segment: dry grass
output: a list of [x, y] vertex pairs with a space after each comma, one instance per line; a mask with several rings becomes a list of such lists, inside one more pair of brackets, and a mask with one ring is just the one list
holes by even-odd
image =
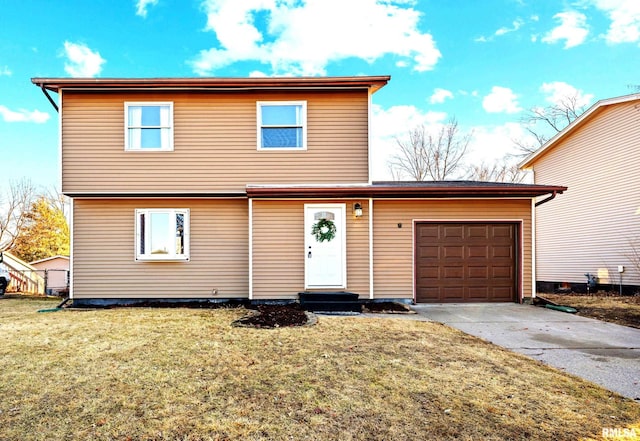
[[578, 315], [594, 318], [605, 321], [632, 327], [640, 328], [640, 296], [595, 295], [542, 294], [541, 294], [540, 296], [564, 306], [572, 306], [578, 310]]
[[600, 438], [603, 428], [640, 428], [640, 405], [588, 383], [439, 324], [388, 318], [321, 317], [316, 327], [263, 330], [230, 327], [230, 323], [244, 314], [242, 309], [199, 310], [179, 309], [122, 309], [36, 313], [37, 309], [55, 306], [52, 302], [20, 299], [0, 300], [0, 439], [7, 440], [141, 440], [419, 440], [503, 440], [536, 439], [574, 440], [586, 437]]

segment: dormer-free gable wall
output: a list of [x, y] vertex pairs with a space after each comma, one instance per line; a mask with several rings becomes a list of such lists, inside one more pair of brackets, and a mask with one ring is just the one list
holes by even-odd
[[[143, 91], [113, 90], [94, 91], [65, 89], [61, 94], [63, 192], [72, 195], [88, 194], [175, 193], [242, 193], [247, 183], [360, 183], [368, 181], [368, 113], [369, 93], [367, 89], [332, 91], [218, 91], [204, 90], [182, 91], [159, 90]], [[264, 101], [302, 101], [306, 103], [307, 128], [306, 150], [258, 150], [256, 104]], [[173, 109], [173, 151], [125, 151], [125, 105], [129, 102], [170, 102]]]

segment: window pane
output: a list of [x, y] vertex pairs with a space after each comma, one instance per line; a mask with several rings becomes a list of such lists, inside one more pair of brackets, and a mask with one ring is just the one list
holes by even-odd
[[141, 120], [142, 122], [142, 126], [153, 126], [157, 127], [161, 125], [160, 111], [161, 107], [159, 106], [142, 106], [142, 116]]
[[161, 129], [140, 129], [141, 133], [140, 148], [162, 148], [161, 141]]
[[298, 126], [302, 124], [301, 120], [302, 106], [298, 105], [280, 105], [274, 106], [264, 105], [261, 107], [262, 111], [262, 125], [275, 125], [294, 126]]
[[128, 109], [129, 113], [128, 118], [128, 125], [131, 126], [138, 127], [141, 125], [142, 119], [142, 108], [139, 106], [129, 106]]
[[302, 128], [262, 128], [262, 147], [267, 148], [272, 147], [302, 147]]
[[170, 213], [154, 213], [149, 213], [150, 219], [150, 237], [151, 247], [150, 254], [169, 254], [171, 251], [170, 241], [173, 236], [169, 234], [171, 230], [170, 225]]
[[184, 214], [180, 213], [176, 213], [176, 254], [184, 254]]

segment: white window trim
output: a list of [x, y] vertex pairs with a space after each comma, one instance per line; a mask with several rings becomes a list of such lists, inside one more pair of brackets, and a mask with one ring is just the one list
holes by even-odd
[[[182, 208], [147, 208], [145, 209], [135, 209], [135, 259], [138, 261], [190, 261], [190, 209]], [[140, 215], [145, 214], [147, 215], [153, 213], [168, 213], [174, 216], [174, 219], [176, 214], [184, 214], [184, 254], [140, 254], [140, 237], [141, 233], [140, 220]], [[144, 243], [151, 243], [147, 238]], [[150, 231], [148, 228], [146, 231]]]
[[[301, 100], [299, 101], [257, 101], [256, 106], [257, 138], [256, 137], [257, 145], [257, 150], [264, 151], [300, 151], [307, 150], [307, 101]], [[262, 117], [261, 108], [264, 106], [285, 106], [288, 105], [300, 105], [302, 108], [302, 147], [262, 147], [262, 127], [261, 115]]]
[[[124, 150], [128, 152], [153, 152], [174, 151], [174, 121], [173, 102], [167, 101], [146, 101], [142, 102], [124, 102]], [[129, 106], [169, 106], [169, 119], [170, 123], [169, 127], [169, 145], [162, 148], [146, 148], [148, 149], [130, 147], [129, 142]]]

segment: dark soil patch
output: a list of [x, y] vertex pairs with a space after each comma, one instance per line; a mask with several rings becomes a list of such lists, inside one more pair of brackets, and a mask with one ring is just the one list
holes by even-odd
[[402, 303], [396, 302], [387, 301], [385, 302], [368, 302], [364, 304], [364, 312], [373, 313], [416, 313], [407, 305]]
[[573, 293], [571, 294], [540, 294], [540, 296], [562, 306], [571, 306], [578, 310], [577, 314], [583, 316], [631, 327], [640, 328], [640, 296], [593, 295], [581, 295]]
[[286, 327], [303, 326], [309, 324], [311, 314], [304, 311], [299, 304], [290, 304], [288, 305], [258, 305], [257, 311], [251, 311], [248, 315], [237, 320], [232, 325], [239, 326], [261, 328], [271, 328]]

